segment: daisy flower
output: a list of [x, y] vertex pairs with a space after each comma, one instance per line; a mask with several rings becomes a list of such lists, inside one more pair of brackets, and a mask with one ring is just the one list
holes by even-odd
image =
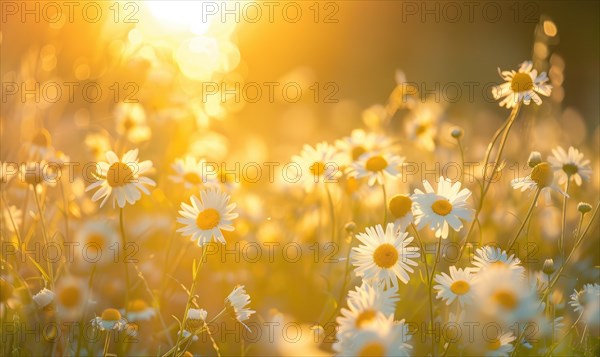
[[56, 186], [57, 181], [60, 178], [60, 174], [49, 169], [48, 163], [43, 160], [41, 161], [33, 161], [27, 162], [22, 164], [20, 168], [20, 177], [23, 182], [29, 185], [36, 186], [43, 184], [52, 187]]
[[518, 321], [526, 321], [533, 317], [543, 309], [544, 305], [539, 301], [536, 289], [535, 284], [529, 284], [525, 278], [517, 275], [511, 270], [499, 265], [492, 265], [485, 270], [478, 273], [477, 279], [477, 283], [474, 287], [474, 296], [473, 301], [481, 314], [490, 317], [494, 320], [508, 324], [512, 324]]
[[367, 132], [362, 129], [354, 129], [351, 133], [351, 135], [335, 142], [335, 146], [343, 153], [347, 156], [347, 162], [348, 164], [357, 160], [364, 154], [382, 150], [390, 146], [392, 141], [387, 136], [373, 132]]
[[351, 177], [356, 177], [357, 179], [366, 178], [369, 186], [373, 186], [375, 183], [379, 184], [383, 184], [385, 176], [392, 178], [395, 178], [400, 176], [399, 166], [401, 166], [404, 159], [405, 158], [390, 154], [369, 153], [361, 156], [358, 161], [353, 162], [349, 168], [348, 166], [348, 175]]
[[570, 146], [567, 153], [562, 147], [558, 147], [552, 150], [553, 156], [549, 156], [548, 160], [555, 172], [558, 178], [558, 183], [561, 185], [565, 184], [568, 180], [573, 180], [579, 186], [581, 186], [583, 180], [588, 181], [592, 173], [589, 160], [583, 158], [583, 153]]
[[212, 188], [201, 191], [199, 200], [194, 194], [190, 197], [191, 204], [181, 203], [180, 217], [176, 218], [178, 222], [186, 225], [176, 231], [186, 236], [191, 236], [192, 241], [198, 240], [198, 245], [201, 247], [213, 239], [225, 245], [225, 240], [222, 231], [233, 231], [232, 220], [238, 217], [238, 213], [232, 212], [237, 205], [234, 203], [229, 204], [230, 196], [222, 192], [217, 188]]
[[419, 250], [417, 247], [409, 247], [408, 245], [413, 241], [413, 237], [409, 237], [407, 233], [401, 233], [396, 231], [393, 223], [388, 223], [386, 230], [384, 231], [381, 225], [366, 228], [366, 233], [361, 233], [355, 236], [362, 244], [357, 247], [352, 248], [352, 263], [355, 267], [356, 275], [369, 282], [382, 283], [387, 287], [398, 286], [398, 278], [404, 283], [408, 282], [410, 278], [407, 272], [412, 273], [415, 271], [409, 266], [417, 266], [417, 262], [410, 260], [420, 257]]
[[62, 320], [67, 320], [74, 321], [78, 320], [85, 302], [85, 298], [87, 285], [85, 280], [80, 279], [69, 276], [59, 280], [55, 287], [57, 311]]
[[386, 316], [381, 313], [378, 313], [376, 321], [357, 333], [349, 344], [342, 346], [338, 346], [338, 350], [339, 356], [410, 356], [412, 347], [408, 342], [412, 337], [408, 332], [408, 327], [404, 321], [393, 321], [393, 315]]
[[102, 331], [111, 330], [115, 330], [120, 331], [126, 328], [127, 322], [125, 319], [123, 319], [118, 309], [111, 308], [107, 308], [102, 312], [101, 316], [95, 318], [91, 320], [92, 325]]
[[515, 339], [515, 338], [512, 332], [508, 332], [492, 339], [487, 339], [486, 350], [486, 356], [491, 357], [508, 357], [511, 352], [513, 351], [514, 347], [512, 343]]
[[195, 331], [203, 326], [206, 320], [207, 316], [207, 311], [203, 309], [190, 308], [188, 311], [188, 317], [186, 321], [186, 329], [193, 331]]
[[396, 195], [391, 198], [388, 204], [388, 207], [394, 220], [394, 223], [397, 229], [401, 231], [406, 231], [407, 227], [412, 223], [414, 218], [412, 209], [413, 205], [413, 201], [410, 195]]
[[525, 177], [515, 179], [511, 181], [512, 188], [523, 191], [532, 190], [534, 191], [540, 189], [540, 193], [543, 194], [546, 202], [550, 202], [550, 191], [553, 190], [562, 194], [562, 195], [566, 195], [554, 182], [554, 174], [551, 165], [547, 162], [541, 162], [533, 167], [531, 174]]
[[415, 205], [414, 210], [418, 229], [422, 229], [425, 225], [429, 225], [435, 232], [435, 237], [447, 238], [449, 233], [449, 226], [453, 228], [457, 232], [461, 230], [463, 226], [462, 220], [468, 221], [472, 220], [474, 211], [468, 207], [467, 199], [471, 196], [471, 191], [467, 188], [461, 189], [461, 182], [452, 183], [451, 180], [440, 176], [437, 190], [437, 194], [427, 180], [422, 181], [426, 192], [416, 189], [413, 198]]
[[594, 284], [585, 284], [582, 290], [578, 291], [575, 290], [573, 294], [570, 297], [571, 301], [569, 303], [570, 306], [572, 306], [575, 312], [583, 313], [588, 304], [592, 303], [596, 300], [600, 299], [600, 285], [596, 283]]
[[127, 139], [133, 143], [138, 143], [150, 139], [151, 131], [146, 122], [146, 114], [142, 105], [138, 103], [118, 103], [114, 110], [115, 121], [117, 126], [117, 131], [120, 135], [124, 135]]
[[[322, 182], [327, 183], [335, 182], [335, 180], [341, 173], [339, 167], [339, 155], [335, 147], [330, 145], [325, 142], [321, 142], [314, 147], [307, 145], [304, 146], [299, 156], [294, 156], [292, 159], [298, 166], [299, 171], [296, 178], [303, 182], [306, 189], [311, 190], [315, 184]], [[294, 178], [289, 178], [294, 182]]]
[[144, 300], [140, 299], [134, 299], [128, 302], [128, 311], [125, 313], [125, 309], [121, 310], [127, 320], [132, 322], [141, 321], [147, 321], [155, 316], [155, 310], [150, 306]]
[[32, 296], [32, 298], [36, 305], [41, 309], [47, 309], [51, 308], [51, 304], [55, 301], [55, 296], [56, 296], [54, 292], [46, 288], [44, 288], [41, 290], [36, 294]]
[[114, 245], [118, 243], [120, 238], [118, 231], [110, 224], [106, 220], [98, 219], [93, 219], [85, 222], [78, 228], [75, 234], [75, 240], [79, 244], [75, 247], [82, 252], [77, 255], [77, 263], [82, 263], [85, 265], [92, 265], [97, 264], [100, 266], [106, 266], [114, 262], [112, 255], [108, 254]]
[[251, 302], [250, 297], [245, 290], [244, 285], [241, 285], [234, 288], [234, 289], [228, 296], [225, 300], [225, 304], [226, 308], [233, 316], [236, 320], [243, 324], [244, 321], [248, 320], [251, 315], [255, 313], [255, 311], [247, 308], [247, 305]]
[[388, 316], [394, 313], [396, 308], [396, 304], [399, 300], [396, 286], [385, 290], [382, 285], [372, 285], [363, 281], [362, 286], [358, 286], [353, 290], [349, 291], [347, 302], [348, 308], [342, 308], [340, 311], [341, 315], [336, 320], [339, 326], [337, 330], [337, 336], [341, 343], [345, 343], [350, 340], [353, 335], [364, 327], [368, 323], [372, 322], [376, 318], [378, 311]]
[[424, 103], [420, 102], [411, 112], [408, 118], [405, 122], [405, 129], [408, 137], [411, 141], [415, 142], [416, 146], [424, 150], [432, 152], [435, 148], [435, 139], [438, 131], [439, 123], [438, 125], [442, 112], [442, 106], [432, 101], [428, 101]]
[[473, 264], [475, 267], [470, 269], [474, 272], [480, 272], [485, 270], [491, 266], [498, 267], [504, 267], [511, 271], [520, 277], [524, 276], [525, 268], [521, 266], [521, 262], [519, 258], [512, 254], [509, 256], [505, 250], [504, 252], [501, 248], [490, 246], [488, 245], [477, 249], [474, 256], [474, 260]]
[[85, 191], [90, 191], [99, 187], [92, 197], [93, 202], [103, 198], [100, 206], [101, 208], [112, 194], [113, 198], [112, 201], [114, 209], [116, 202], [121, 209], [128, 203], [133, 204], [141, 198], [141, 192], [149, 195], [150, 193], [145, 185], [153, 186], [157, 185], [153, 180], [142, 175], [147, 172], [152, 168], [152, 162], [148, 160], [139, 162], [138, 157], [138, 148], [125, 153], [121, 159], [112, 151], [107, 151], [106, 156], [107, 162], [99, 162], [96, 167], [98, 180], [87, 187]]
[[169, 177], [173, 183], [179, 184], [183, 184], [184, 188], [189, 190], [194, 188], [201, 187], [208, 184], [216, 184], [216, 178], [212, 177], [210, 179], [207, 173], [205, 160], [196, 160], [194, 157], [188, 156], [183, 159], [177, 159], [171, 166], [177, 175], [170, 175]]
[[473, 287], [476, 282], [476, 276], [468, 269], [458, 269], [454, 266], [450, 266], [449, 269], [450, 274], [443, 273], [439, 274], [435, 277], [435, 281], [439, 284], [434, 286], [434, 289], [438, 290], [437, 295], [437, 299], [442, 299], [446, 301], [446, 305], [450, 305], [457, 298], [461, 307], [472, 304], [473, 302]]
[[501, 78], [507, 82], [492, 88], [492, 94], [495, 100], [503, 98], [498, 105], [512, 108], [522, 101], [525, 105], [529, 105], [532, 99], [535, 104], [540, 105], [542, 101], [539, 95], [549, 96], [551, 93], [552, 86], [546, 83], [549, 79], [544, 71], [539, 76], [536, 69], [532, 69], [533, 65], [531, 61], [525, 61], [520, 66], [518, 71], [501, 71], [498, 67], [498, 72]]

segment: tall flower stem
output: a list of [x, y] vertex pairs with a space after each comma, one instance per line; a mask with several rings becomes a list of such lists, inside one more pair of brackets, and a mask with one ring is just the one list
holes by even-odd
[[184, 312], [183, 319], [181, 323], [180, 331], [179, 331], [176, 343], [173, 349], [173, 356], [177, 356], [180, 344], [182, 340], [183, 331], [187, 322], [189, 311], [193, 302], [195, 289], [200, 276], [199, 273], [204, 263], [206, 256], [207, 249], [203, 246], [201, 260], [198, 264], [193, 274], [192, 284], [190, 288], [188, 298]]
[[565, 242], [564, 242], [566, 223], [566, 213], [568, 196], [568, 192], [570, 184], [570, 177], [567, 177], [567, 180], [565, 190], [565, 194], [563, 199], [562, 216], [561, 234], [559, 244], [559, 248], [561, 256], [561, 262], [563, 262], [565, 258]]
[[335, 211], [332, 196], [329, 187], [326, 182], [325, 184], [324, 182], [326, 192], [327, 194], [329, 210], [330, 217], [331, 223], [331, 242], [334, 243], [336, 242], [336, 228], [335, 215]]
[[475, 213], [474, 218], [465, 237], [462, 242], [459, 254], [459, 258], [460, 258], [477, 222], [479, 218], [479, 215], [483, 207], [484, 199], [491, 185], [492, 180], [487, 181], [487, 169], [490, 162], [491, 153], [498, 139], [502, 135], [498, 150], [494, 162], [492, 173], [494, 176], [500, 164], [500, 163], [510, 130], [516, 119], [522, 103], [518, 102], [513, 108], [509, 116], [503, 125], [495, 133], [487, 148], [484, 161], [481, 193]]
[[524, 228], [529, 220], [532, 214], [538, 200], [541, 190], [540, 188], [537, 188], [534, 197], [530, 206], [528, 212], [519, 229], [515, 235], [510, 242], [506, 251], [509, 252], [513, 247]]
[[[42, 234], [44, 239], [44, 243], [47, 247], [49, 243], [48, 233], [46, 225], [44, 216], [38, 195], [36, 190], [36, 186], [33, 186], [35, 202], [40, 216], [40, 221], [42, 228]], [[46, 258], [49, 281], [49, 285], [51, 288], [51, 290], [54, 290], [54, 274], [52, 264], [50, 260]]]
[[122, 253], [121, 260], [122, 258], [125, 270], [126, 287], [125, 296], [125, 315], [127, 316], [129, 305], [130, 282], [126, 254], [126, 250], [127, 240], [124, 227], [124, 209], [120, 207], [120, 212], [119, 217], [122, 249]]

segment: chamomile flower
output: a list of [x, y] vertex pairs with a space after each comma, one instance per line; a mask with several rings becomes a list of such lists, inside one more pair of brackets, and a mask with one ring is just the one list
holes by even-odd
[[32, 296], [33, 301], [34, 301], [38, 308], [43, 309], [49, 309], [54, 302], [55, 300], [56, 294], [52, 291], [46, 288], [41, 289], [39, 292]]
[[[328, 183], [335, 182], [337, 177], [341, 175], [340, 166], [340, 158], [336, 148], [324, 142], [320, 142], [314, 147], [307, 145], [304, 146], [299, 156], [294, 156], [292, 159], [297, 166], [297, 177], [304, 185], [307, 190], [312, 190], [315, 184], [322, 183]], [[294, 181], [295, 177], [290, 179]], [[288, 171], [293, 172], [293, 170]]]
[[206, 321], [207, 315], [207, 311], [203, 309], [190, 308], [188, 311], [188, 317], [186, 321], [186, 329], [194, 331], [204, 326], [204, 322]]
[[537, 70], [533, 69], [533, 65], [531, 61], [524, 61], [520, 66], [518, 71], [502, 71], [498, 68], [499, 76], [507, 82], [492, 88], [492, 95], [497, 100], [503, 98], [498, 105], [512, 108], [522, 101], [526, 106], [532, 101], [539, 106], [542, 102], [540, 95], [549, 96], [551, 93], [552, 85], [545, 83], [549, 80], [545, 72], [538, 75]]
[[573, 294], [570, 297], [569, 305], [572, 306], [575, 312], [583, 313], [586, 308], [588, 304], [592, 303], [596, 300], [600, 300], [600, 285], [596, 283], [594, 284], [585, 284], [582, 290], [578, 291], [575, 290]]
[[377, 313], [376, 321], [367, 326], [362, 330], [356, 333], [348, 344], [338, 345], [338, 350], [339, 356], [410, 356], [412, 347], [409, 343], [411, 336], [408, 332], [408, 327], [404, 321], [393, 321], [393, 315], [386, 316], [381, 313]]
[[117, 131], [119, 134], [124, 136], [133, 143], [139, 143], [150, 139], [151, 131], [146, 122], [146, 114], [142, 105], [138, 103], [118, 103], [114, 110], [115, 121], [117, 126]]
[[442, 106], [434, 101], [427, 101], [424, 103], [420, 102], [411, 112], [405, 122], [405, 128], [408, 138], [416, 144], [416, 146], [424, 150], [432, 152], [435, 148], [435, 141], [438, 130], [439, 124], [438, 125], [442, 112]]
[[486, 356], [491, 357], [508, 357], [511, 352], [513, 351], [514, 347], [512, 343], [515, 339], [513, 332], [508, 332], [490, 340], [489, 337], [486, 342]]
[[98, 188], [92, 197], [93, 202], [103, 198], [100, 206], [101, 208], [112, 195], [113, 209], [116, 203], [121, 208], [125, 207], [126, 203], [133, 204], [141, 198], [141, 193], [150, 194], [146, 186], [155, 186], [156, 184], [153, 180], [144, 176], [152, 167], [152, 162], [148, 160], [139, 162], [138, 157], [138, 148], [125, 153], [121, 159], [112, 151], [107, 151], [106, 156], [107, 162], [99, 162], [96, 168], [97, 170], [96, 175], [98, 180], [87, 187], [86, 192]]
[[434, 286], [437, 291], [437, 298], [445, 300], [447, 305], [450, 305], [456, 298], [459, 302], [461, 307], [472, 304], [474, 295], [473, 291], [473, 287], [476, 282], [476, 276], [468, 269], [458, 269], [454, 266], [450, 266], [449, 269], [450, 274], [443, 273], [439, 274], [435, 277], [435, 281], [439, 284]]
[[520, 259], [513, 254], [509, 255], [500, 248], [491, 246], [480, 247], [475, 251], [473, 264], [475, 267], [471, 269], [475, 272], [480, 272], [486, 270], [489, 266], [500, 267], [504, 267], [511, 271], [516, 275], [520, 277], [524, 276], [525, 269], [521, 264]]
[[387, 136], [373, 132], [368, 132], [362, 129], [354, 129], [351, 133], [351, 135], [335, 142], [335, 146], [339, 149], [341, 153], [345, 154], [347, 157], [346, 163], [349, 164], [352, 162], [357, 161], [362, 155], [383, 150], [389, 147], [391, 143], [390, 139]]
[[410, 195], [396, 195], [391, 198], [388, 204], [388, 208], [394, 221], [395, 227], [401, 231], [406, 231], [407, 227], [412, 223], [414, 218], [412, 209], [413, 205], [413, 201]]
[[415, 220], [419, 230], [428, 224], [435, 232], [435, 237], [447, 238], [449, 233], [449, 227], [451, 227], [456, 231], [460, 231], [463, 226], [462, 220], [468, 221], [472, 220], [474, 211], [469, 206], [467, 201], [471, 195], [471, 191], [466, 188], [461, 189], [461, 182], [452, 183], [450, 179], [440, 176], [436, 194], [430, 183], [426, 180], [422, 181], [426, 192], [416, 189], [413, 198], [415, 205], [414, 211], [416, 218]]
[[372, 186], [376, 184], [383, 184], [384, 180], [384, 177], [396, 178], [401, 175], [399, 169], [403, 162], [404, 158], [392, 154], [384, 153], [369, 153], [362, 156], [348, 168], [348, 175], [351, 177], [356, 177], [357, 179], [366, 178], [369, 186]]
[[558, 184], [563, 185], [569, 180], [573, 180], [579, 186], [581, 186], [583, 180], [588, 181], [592, 173], [589, 160], [585, 159], [582, 152], [570, 146], [567, 152], [562, 147], [558, 147], [552, 150], [553, 155], [548, 157], [548, 161], [554, 170], [558, 178]]
[[127, 312], [126, 313], [124, 308], [121, 313], [125, 314], [125, 318], [130, 322], [143, 321], [147, 321], [155, 316], [155, 310], [145, 301], [141, 299], [134, 299], [130, 301], [129, 300]]
[[348, 307], [340, 310], [341, 315], [336, 320], [339, 326], [337, 333], [338, 340], [344, 339], [349, 340], [351, 336], [361, 329], [368, 323], [373, 322], [379, 312], [387, 316], [394, 313], [396, 308], [396, 304], [399, 300], [396, 286], [385, 290], [382, 285], [372, 285], [363, 281], [362, 286], [358, 286], [353, 290], [349, 291], [347, 302]]
[[92, 219], [84, 222], [77, 230], [75, 234], [75, 239], [78, 244], [75, 249], [80, 250], [80, 254], [77, 254], [77, 258], [76, 263], [91, 266], [95, 264], [99, 266], [106, 266], [114, 262], [112, 254], [108, 254], [114, 245], [118, 243], [120, 238], [119, 234], [116, 228], [105, 220], [101, 219]]
[[127, 327], [127, 320], [123, 319], [118, 309], [111, 308], [107, 308], [102, 312], [101, 316], [95, 318], [91, 320], [92, 325], [102, 331], [113, 330], [121, 331]]
[[57, 311], [62, 320], [74, 321], [78, 320], [83, 306], [84, 306], [87, 286], [86, 281], [72, 276], [61, 278], [55, 286]]
[[361, 233], [355, 236], [362, 244], [357, 247], [352, 248], [352, 263], [355, 267], [355, 271], [358, 276], [363, 278], [363, 280], [377, 284], [384, 284], [386, 287], [397, 286], [399, 278], [404, 284], [408, 282], [410, 278], [408, 273], [412, 273], [415, 271], [410, 266], [417, 266], [417, 262], [412, 260], [420, 257], [419, 248], [408, 246], [414, 240], [405, 233], [397, 232], [393, 223], [388, 223], [385, 232], [381, 225], [366, 228], [366, 233]]
[[553, 190], [562, 194], [563, 195], [567, 195], [554, 183], [554, 174], [551, 165], [547, 162], [541, 162], [533, 167], [531, 174], [525, 177], [515, 179], [511, 181], [512, 187], [523, 192], [529, 190], [541, 190], [540, 193], [543, 194], [546, 202], [550, 202], [550, 191]]
[[188, 156], [183, 159], [177, 159], [171, 166], [174, 171], [177, 174], [169, 176], [172, 182], [179, 184], [183, 184], [184, 188], [189, 190], [190, 189], [196, 188], [211, 184], [215, 185], [217, 184], [216, 177], [210, 177], [207, 174], [207, 166], [205, 160], [196, 160], [194, 157]]
[[238, 217], [238, 213], [233, 212], [236, 206], [235, 203], [229, 203], [230, 197], [226, 193], [222, 192], [217, 188], [210, 188], [200, 192], [200, 199], [193, 195], [190, 197], [191, 204], [181, 203], [180, 217], [176, 218], [178, 222], [186, 225], [176, 231], [186, 236], [190, 236], [193, 241], [197, 240], [200, 247], [208, 243], [213, 239], [225, 245], [225, 240], [222, 231], [233, 231], [232, 220]]
[[225, 300], [225, 304], [226, 308], [236, 320], [242, 323], [247, 320], [248, 320], [251, 315], [255, 313], [255, 311], [247, 308], [247, 306], [250, 302], [250, 296], [245, 292], [244, 284], [239, 286], [235, 287], [233, 291], [229, 294]]

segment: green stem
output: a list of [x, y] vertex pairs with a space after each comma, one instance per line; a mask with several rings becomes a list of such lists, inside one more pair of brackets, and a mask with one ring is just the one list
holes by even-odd
[[[35, 201], [37, 206], [40, 217], [40, 222], [42, 227], [42, 231], [45, 245], [48, 246], [49, 242], [47, 230], [45, 222], [44, 214], [43, 214], [41, 205], [37, 193], [36, 188], [37, 187], [33, 186], [34, 194]], [[47, 264], [48, 274], [50, 281], [49, 283], [52, 291], [54, 291], [54, 274], [52, 264], [50, 260], [46, 259]]]
[[561, 234], [559, 244], [559, 248], [561, 256], [561, 262], [564, 261], [565, 255], [565, 244], [564, 240], [566, 223], [566, 212], [568, 196], [568, 192], [570, 183], [570, 177], [567, 177], [567, 181], [565, 189], [565, 195], [563, 199], [562, 215], [562, 219]]
[[492, 172], [496, 172], [497, 168], [499, 167], [502, 154], [511, 128], [518, 114], [521, 105], [520, 101], [513, 109], [505, 122], [495, 133], [487, 148], [484, 161], [482, 185], [481, 193], [473, 220], [465, 237], [461, 245], [459, 255], [459, 259], [461, 257], [465, 247], [472, 233], [475, 226], [475, 222], [478, 222], [479, 216], [483, 208], [484, 198], [488, 191], [492, 181], [487, 182], [487, 167], [489, 163], [491, 152], [501, 134], [502, 134], [502, 138], [499, 147]]
[[385, 186], [384, 182], [381, 183], [383, 198], [383, 206], [384, 214], [383, 227], [384, 231], [386, 230], [387, 220], [387, 195]]
[[129, 277], [126, 253], [127, 238], [126, 237], [124, 225], [124, 208], [120, 208], [119, 220], [120, 222], [120, 230], [122, 242], [122, 257], [124, 265], [125, 271], [126, 286], [125, 297], [125, 314], [127, 317], [129, 306], [130, 281]]
[[519, 229], [516, 234], [512, 239], [505, 252], [509, 252], [513, 247], [524, 228], [530, 218], [535, 207], [541, 191], [541, 189], [537, 187], [535, 195], [529, 208], [528, 212]]

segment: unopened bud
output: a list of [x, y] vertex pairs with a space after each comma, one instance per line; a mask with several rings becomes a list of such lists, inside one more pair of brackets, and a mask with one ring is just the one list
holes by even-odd
[[464, 133], [462, 129], [463, 128], [458, 127], [454, 127], [451, 132], [451, 136], [456, 139], [460, 139], [463, 135]]
[[547, 275], [550, 275], [555, 272], [553, 259], [546, 259], [544, 262], [542, 271]]
[[578, 211], [584, 214], [589, 212], [592, 210], [592, 206], [588, 203], [584, 202], [580, 202], [577, 207]]
[[352, 234], [356, 229], [356, 225], [353, 221], [349, 221], [351, 222], [346, 223], [344, 227], [344, 228], [348, 234]]

